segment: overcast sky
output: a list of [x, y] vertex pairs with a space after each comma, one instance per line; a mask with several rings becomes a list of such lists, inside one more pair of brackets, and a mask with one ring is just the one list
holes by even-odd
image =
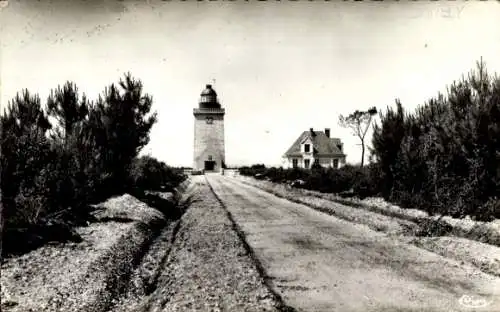
[[482, 55], [490, 71], [500, 72], [500, 3], [495, 1], [483, 2], [348, 2], [298, 1], [236, 2], [120, 1], [62, 1], [9, 0], [8, 5], [0, 5], [1, 43], [0, 56], [1, 104], [4, 108], [19, 90], [26, 88], [46, 99], [49, 91], [68, 80], [75, 82], [81, 91], [94, 98], [109, 84], [118, 81], [127, 70], [143, 81], [146, 92], [152, 94], [159, 119], [151, 134], [151, 142], [144, 150], [171, 165], [191, 165], [193, 154], [193, 117], [192, 112], [205, 85], [215, 80], [214, 86], [226, 111], [226, 158], [229, 165], [260, 163], [279, 166], [282, 155], [303, 130], [331, 128], [333, 136], [344, 140], [348, 163], [358, 163], [361, 153], [356, 139], [348, 131], [337, 127], [338, 115], [374, 106], [384, 109], [400, 97], [404, 106], [413, 109], [473, 68]]

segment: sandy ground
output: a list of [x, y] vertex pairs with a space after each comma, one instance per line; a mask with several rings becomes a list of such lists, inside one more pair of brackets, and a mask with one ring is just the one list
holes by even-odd
[[166, 260], [171, 250], [171, 243], [179, 221], [175, 221], [168, 224], [155, 239], [137, 267], [131, 275], [127, 289], [123, 294], [114, 299], [113, 305], [108, 312], [118, 312], [147, 311], [144, 304], [152, 292], [156, 290], [158, 278], [162, 271]]
[[101, 311], [109, 306], [111, 297], [116, 294], [116, 290], [124, 281], [132, 268], [134, 259], [152, 235], [151, 227], [155, 224], [165, 223], [164, 219], [160, 212], [148, 206], [132, 196], [127, 194], [112, 198], [100, 205], [103, 208], [96, 212], [97, 219], [103, 221], [76, 229], [83, 239], [81, 243], [47, 245], [20, 256], [7, 259], [2, 263], [1, 286], [2, 310], [19, 312], [34, 311]]
[[88, 273], [92, 265], [118, 241], [122, 235], [132, 229], [133, 223], [108, 222], [104, 224], [96, 224], [85, 228], [77, 229], [78, 233], [82, 236], [83, 242], [78, 244], [54, 245], [48, 245], [18, 257], [7, 259], [2, 265], [1, 284], [2, 311], [58, 311], [68, 298], [75, 300], [78, 295], [74, 292], [82, 290], [79, 286], [90, 277]]
[[301, 311], [500, 311], [500, 278], [482, 272], [474, 266], [450, 259], [406, 243], [397, 237], [374, 231], [364, 225], [351, 223], [317, 211], [306, 206], [294, 203], [245, 184], [234, 178], [209, 174], [208, 181], [243, 231], [249, 244], [273, 281], [273, 288], [281, 294], [287, 303]]

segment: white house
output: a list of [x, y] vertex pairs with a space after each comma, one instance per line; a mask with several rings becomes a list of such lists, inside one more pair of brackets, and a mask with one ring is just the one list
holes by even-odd
[[301, 168], [310, 169], [314, 163], [321, 165], [323, 167], [328, 167], [339, 168], [345, 165], [346, 156], [343, 152], [343, 144], [339, 138], [330, 138], [330, 129], [326, 128], [325, 131], [316, 131], [312, 128], [308, 131], [304, 131], [297, 139], [283, 156], [283, 168]]

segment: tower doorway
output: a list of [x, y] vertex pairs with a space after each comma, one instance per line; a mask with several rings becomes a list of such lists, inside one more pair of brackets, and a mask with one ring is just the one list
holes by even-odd
[[209, 160], [204, 162], [204, 170], [209, 171], [213, 171], [215, 168], [215, 163], [216, 165], [215, 161]]

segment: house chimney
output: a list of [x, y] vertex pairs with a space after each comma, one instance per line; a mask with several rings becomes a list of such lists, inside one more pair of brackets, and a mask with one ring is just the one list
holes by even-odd
[[313, 133], [314, 132], [313, 128], [310, 128], [310, 132]]
[[325, 128], [325, 131], [324, 131], [327, 137], [330, 138], [330, 128]]

